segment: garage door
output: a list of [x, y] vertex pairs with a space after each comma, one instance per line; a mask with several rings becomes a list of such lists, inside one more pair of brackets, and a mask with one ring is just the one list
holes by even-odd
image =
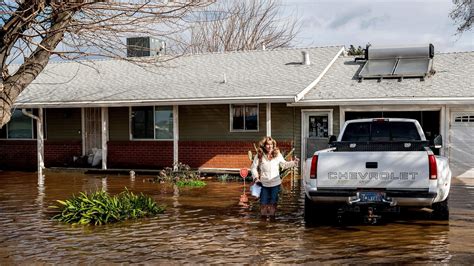
[[450, 132], [450, 148], [449, 152], [450, 160], [450, 165], [454, 176], [467, 177], [474, 177], [474, 112], [452, 112]]

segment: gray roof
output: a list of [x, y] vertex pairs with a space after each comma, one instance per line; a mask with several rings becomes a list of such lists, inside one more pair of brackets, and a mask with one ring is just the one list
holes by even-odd
[[[152, 103], [157, 104], [163, 103], [206, 100], [210, 102], [247, 99], [256, 102], [272, 101], [293, 102], [296, 95], [317, 79], [343, 47], [298, 48], [271, 50], [204, 54], [184, 56], [165, 62], [162, 66], [150, 65], [144, 67], [122, 60], [99, 60], [92, 62], [50, 62], [38, 78], [23, 91], [16, 102], [16, 106], [46, 106], [58, 104], [65, 106], [93, 106], [118, 105], [126, 102], [134, 104]], [[302, 65], [302, 51], [308, 51], [312, 65]], [[224, 76], [227, 82], [223, 84]]]
[[371, 100], [376, 102], [382, 99], [389, 99], [395, 102], [402, 99], [408, 102], [417, 102], [433, 103], [438, 99], [442, 99], [446, 102], [451, 98], [459, 99], [464, 98], [474, 102], [474, 52], [462, 52], [460, 53], [451, 53], [435, 54], [433, 61], [433, 67], [436, 73], [422, 81], [418, 78], [406, 78], [400, 81], [397, 79], [382, 79], [380, 82], [376, 79], [364, 79], [360, 83], [356, 75], [363, 64], [362, 62], [354, 62], [354, 57], [350, 56], [340, 56], [331, 67], [316, 86], [306, 94], [303, 100], [299, 101], [297, 105], [307, 104], [311, 102], [319, 104], [324, 102], [328, 105], [336, 103], [343, 104], [348, 104], [352, 102], [356, 104], [367, 104], [366, 100]]

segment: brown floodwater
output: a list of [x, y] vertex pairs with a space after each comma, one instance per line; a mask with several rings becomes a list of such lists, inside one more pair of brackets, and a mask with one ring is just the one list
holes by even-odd
[[[287, 178], [284, 183], [276, 221], [262, 221], [259, 217], [258, 203], [250, 198], [249, 204], [241, 204], [239, 200], [244, 188], [241, 182], [230, 182], [208, 181], [205, 188], [177, 189], [170, 186], [147, 182], [148, 176], [137, 176], [133, 182], [128, 176], [111, 175], [107, 176], [47, 172], [43, 184], [38, 184], [38, 178], [34, 173], [12, 172], [0, 172], [0, 264], [51, 263], [168, 263], [191, 264], [228, 263], [263, 264], [280, 263], [297, 264], [318, 262], [343, 264], [374, 263], [472, 263], [474, 259], [474, 182], [470, 180], [454, 180], [450, 198], [451, 217], [449, 222], [431, 221], [419, 210], [395, 217], [379, 225], [367, 225], [356, 223], [323, 225], [311, 227], [305, 225], [303, 217], [303, 193], [299, 178]], [[73, 194], [82, 191], [105, 190], [112, 194], [122, 192], [125, 186], [132, 191], [151, 195], [158, 203], [166, 206], [166, 212], [156, 217], [102, 226], [73, 226], [52, 221], [51, 205], [58, 199], [67, 199]]]

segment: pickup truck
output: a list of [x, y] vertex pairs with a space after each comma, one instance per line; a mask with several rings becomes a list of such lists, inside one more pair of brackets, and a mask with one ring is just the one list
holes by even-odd
[[418, 121], [411, 119], [389, 118], [378, 118], [376, 119], [360, 119], [347, 121], [338, 137], [331, 136], [329, 142], [329, 148], [322, 150], [316, 151], [312, 157], [306, 160], [303, 178], [305, 194], [305, 221], [310, 223], [325, 219], [323, 215], [338, 214], [349, 212], [357, 212], [363, 215], [367, 222], [375, 223], [380, 218], [382, 213], [399, 211], [401, 207], [427, 207], [432, 209], [432, 218], [444, 220], [449, 219], [448, 198], [451, 180], [451, 172], [447, 158], [433, 154], [432, 148], [441, 148], [442, 140], [440, 135], [428, 142]]

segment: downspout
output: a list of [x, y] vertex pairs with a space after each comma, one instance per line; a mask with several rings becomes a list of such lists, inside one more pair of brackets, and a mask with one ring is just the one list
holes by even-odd
[[178, 170], [179, 156], [179, 109], [178, 105], [173, 105], [173, 171], [177, 171]]
[[105, 170], [107, 169], [108, 143], [109, 128], [108, 121], [108, 108], [106, 107], [102, 107], [101, 110], [101, 142], [102, 146], [101, 149], [102, 155], [101, 153], [102, 161], [102, 169]]
[[43, 168], [44, 169], [45, 169], [44, 164], [44, 141], [42, 121], [43, 113], [43, 108], [38, 108], [38, 116], [33, 115], [32, 113], [28, 113], [26, 109], [22, 109], [22, 113], [27, 116], [31, 118], [36, 120], [37, 124], [37, 154], [38, 174], [38, 184], [44, 184]]
[[[314, 81], [312, 82], [304, 89], [294, 97], [294, 102], [297, 102], [304, 98], [304, 97], [312, 88], [316, 86], [323, 77], [328, 71], [341, 54], [345, 51], [343, 46], [336, 54], [334, 57], [326, 67]], [[308, 61], [307, 63], [309, 64], [309, 55], [305, 55], [304, 53], [304, 58], [308, 57]]]

